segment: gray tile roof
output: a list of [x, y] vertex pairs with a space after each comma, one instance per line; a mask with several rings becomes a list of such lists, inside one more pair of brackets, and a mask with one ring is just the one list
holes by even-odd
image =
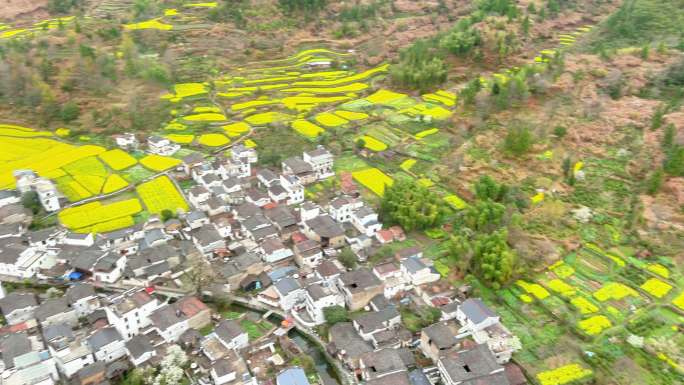
[[406, 368], [398, 350], [390, 348], [380, 349], [380, 350], [363, 354], [361, 358], [365, 367], [376, 376], [380, 376], [384, 374], [396, 371], [405, 370]]
[[275, 286], [280, 294], [286, 295], [296, 290], [300, 289], [300, 285], [299, 285], [298, 281], [293, 278], [289, 277], [285, 277], [275, 282]]
[[371, 333], [386, 327], [384, 324], [395, 318], [400, 316], [399, 312], [395, 308], [391, 306], [376, 312], [367, 312], [363, 313], [354, 319], [354, 320], [359, 326], [364, 333]]
[[95, 333], [88, 337], [87, 341], [91, 348], [95, 351], [113, 342], [123, 340], [119, 333], [115, 328], [111, 327], [107, 327], [98, 330]]
[[321, 215], [306, 222], [307, 226], [312, 229], [315, 233], [322, 237], [331, 238], [342, 236], [344, 235], [344, 229], [328, 215]]
[[497, 376], [492, 376], [492, 372], [503, 368], [498, 363], [486, 344], [480, 344], [470, 349], [450, 352], [439, 359], [452, 381], [458, 383], [462, 382], [472, 384], [484, 383], [494, 385], [507, 385], [508, 382], [504, 374], [503, 379]]
[[351, 322], [344, 322], [335, 324], [331, 327], [329, 332], [330, 336], [330, 342], [335, 351], [339, 352], [344, 351], [345, 356], [354, 359], [359, 358], [362, 354], [373, 351], [373, 349], [368, 342], [364, 341], [355, 330]]
[[42, 303], [40, 305], [36, 310], [35, 313], [36, 318], [41, 322], [43, 322], [49, 318], [56, 315], [68, 312], [73, 310], [68, 305], [66, 297], [62, 297], [54, 298], [49, 299]]
[[39, 305], [34, 294], [30, 293], [25, 293], [13, 292], [0, 299], [0, 309], [4, 315], [8, 315], [15, 310], [24, 309], [28, 307], [35, 307]]
[[131, 355], [135, 358], [137, 358], [148, 352], [152, 352], [155, 350], [151, 343], [149, 338], [145, 335], [138, 335], [133, 337], [126, 343], [126, 347]]
[[408, 258], [401, 261], [401, 262], [407, 270], [409, 273], [414, 274], [426, 268], [427, 266], [419, 259], [415, 257], [410, 257]]
[[69, 340], [73, 339], [73, 333], [71, 327], [67, 325], [63, 324], [56, 324], [43, 328], [43, 335], [46, 341], [50, 341], [58, 338], [63, 337]]
[[9, 237], [7, 238], [0, 239], [0, 262], [7, 264], [15, 264], [19, 258], [21, 253], [28, 247], [22, 244], [22, 239], [18, 237]]
[[5, 369], [14, 368], [14, 358], [30, 352], [32, 351], [31, 343], [26, 333], [20, 332], [22, 333], [16, 333], [10, 334], [0, 341], [0, 349], [5, 366]]
[[381, 284], [381, 282], [371, 271], [366, 268], [360, 268], [353, 271], [343, 273], [340, 277], [340, 279], [344, 286], [352, 292], [352, 293], [364, 291], [369, 288], [377, 286]]
[[440, 349], [446, 349], [455, 346], [458, 342], [455, 332], [459, 331], [454, 327], [450, 327], [447, 322], [441, 322], [428, 326], [421, 331], [426, 334], [431, 341]]
[[216, 327], [214, 332], [220, 339], [227, 343], [228, 343], [245, 332], [240, 325], [238, 321], [234, 320], [222, 320]]
[[68, 301], [68, 303], [72, 304], [76, 302], [81, 299], [87, 298], [96, 295], [95, 289], [91, 284], [85, 283], [79, 283], [72, 286], [67, 289], [65, 295]]
[[491, 317], [496, 317], [497, 315], [478, 298], [469, 298], [463, 302], [460, 306], [460, 310], [466, 315], [466, 317], [476, 324], [477, 324]]

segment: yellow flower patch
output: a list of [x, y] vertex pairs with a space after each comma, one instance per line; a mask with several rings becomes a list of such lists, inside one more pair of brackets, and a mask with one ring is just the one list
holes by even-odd
[[365, 90], [369, 86], [364, 83], [352, 83], [347, 85], [332, 87], [319, 87], [315, 88], [309, 87], [294, 87], [286, 88], [282, 89], [282, 92], [289, 93], [299, 93], [322, 94], [337, 94], [344, 93], [357, 92]]
[[303, 119], [299, 119], [292, 122], [292, 128], [297, 132], [304, 136], [311, 138], [317, 137], [325, 131], [324, 129], [319, 126], [308, 121]]
[[174, 16], [178, 14], [178, 13], [177, 9], [167, 9], [164, 11], [164, 15], [167, 16]]
[[647, 270], [664, 278], [669, 278], [670, 274], [668, 268], [660, 264], [656, 263], [652, 263], [647, 266]]
[[414, 159], [407, 159], [401, 163], [400, 168], [404, 170], [404, 171], [408, 171], [414, 166], [417, 161]]
[[162, 96], [163, 99], [168, 99], [170, 100], [175, 99], [179, 100], [187, 97], [201, 95], [207, 93], [207, 89], [204, 83], [179, 83], [174, 86], [174, 93]]
[[387, 104], [399, 100], [408, 96], [405, 94], [398, 93], [391, 91], [382, 89], [371, 95], [366, 98], [367, 101], [376, 104]]
[[372, 151], [373, 151], [377, 152], [386, 150], [389, 147], [385, 143], [371, 136], [365, 135], [360, 138], [365, 142], [364, 147]]
[[188, 144], [192, 143], [194, 139], [194, 135], [190, 134], [169, 134], [164, 137], [175, 143], [182, 144]]
[[444, 105], [450, 107], [454, 106], [457, 98], [455, 94], [445, 91], [438, 91], [434, 93], [422, 95], [422, 97], [426, 102], [439, 103]]
[[337, 127], [348, 123], [348, 121], [338, 116], [327, 112], [319, 114], [314, 118], [317, 122], [327, 127]]
[[124, 151], [120, 149], [113, 149], [97, 155], [103, 161], [112, 169], [117, 171], [126, 169], [136, 164], [137, 160], [130, 155]]
[[181, 160], [174, 158], [157, 155], [149, 155], [139, 161], [145, 167], [151, 170], [162, 172], [175, 167], [181, 163]]
[[66, 227], [73, 230], [86, 228], [93, 225], [110, 221], [115, 219], [134, 215], [142, 211], [142, 207], [138, 199], [134, 198], [127, 200], [121, 201], [105, 205], [98, 201], [79, 206], [68, 208], [61, 211], [58, 215], [60, 222]]
[[684, 310], [684, 290], [679, 296], [674, 299], [672, 303], [677, 307], [682, 310]]
[[193, 109], [194, 114], [195, 113], [221, 113], [221, 109], [219, 107], [213, 106], [198, 106]]
[[451, 194], [444, 197], [444, 201], [448, 203], [449, 205], [455, 209], [460, 210], [464, 209], [468, 206], [467, 205], [461, 198], [454, 194]]
[[384, 196], [385, 186], [393, 186], [393, 179], [385, 174], [377, 168], [371, 168], [359, 171], [352, 172], [352, 178], [379, 196]]
[[533, 302], [533, 298], [526, 294], [520, 294], [519, 297], [520, 298], [522, 302], [527, 303], [531, 303]]
[[163, 23], [157, 19], [149, 20], [137, 23], [127, 24], [123, 27], [128, 30], [140, 30], [149, 29], [166, 30], [170, 30], [174, 27], [172, 25]]
[[516, 281], [516, 285], [520, 287], [528, 293], [534, 295], [537, 299], [542, 300], [546, 298], [550, 295], [546, 289], [540, 285], [536, 283], [529, 283], [522, 280]]
[[226, 120], [226, 118], [223, 114], [219, 113], [202, 113], [198, 114], [190, 115], [182, 117], [183, 120], [193, 122], [221, 122]]
[[123, 178], [117, 174], [111, 174], [106, 180], [102, 188], [102, 194], [108, 194], [120, 190], [128, 186], [130, 184]]
[[555, 369], [538, 373], [536, 376], [541, 385], [561, 385], [568, 384], [572, 382], [592, 376], [593, 372], [589, 369], [584, 368], [578, 364], [570, 364]]
[[277, 122], [288, 121], [292, 119], [292, 116], [285, 114], [277, 112], [264, 112], [266, 113], [255, 114], [244, 119], [249, 124], [253, 126], [261, 126], [272, 123]]
[[57, 135], [59, 137], [65, 137], [69, 136], [71, 132], [70, 129], [66, 128], [59, 128], [55, 130], [55, 135]]
[[230, 143], [230, 140], [225, 136], [221, 134], [211, 133], [213, 134], [205, 134], [200, 136], [198, 142], [204, 146], [213, 147], [218, 147], [226, 145]]
[[204, 2], [202, 3], [193, 3], [185, 4], [182, 6], [191, 8], [193, 7], [198, 8], [214, 8], [218, 6], [217, 2]]
[[367, 119], [369, 117], [368, 114], [363, 113], [359, 112], [347, 111], [340, 110], [335, 112], [334, 111], [335, 115], [342, 117], [344, 119], [352, 121], [359, 120]]
[[159, 214], [165, 210], [169, 210], [175, 213], [177, 210], [188, 211], [188, 206], [185, 200], [167, 176], [161, 176], [138, 186], [136, 190], [149, 212]]
[[248, 140], [245, 140], [244, 144], [246, 148], [255, 148], [257, 147], [257, 143], [250, 139], [246, 139]]
[[638, 296], [638, 293], [633, 289], [623, 284], [616, 282], [610, 282], [592, 294], [595, 298], [601, 302], [604, 302], [610, 300], [620, 300], [626, 297], [631, 296]]
[[236, 123], [225, 125], [222, 127], [226, 133], [229, 137], [237, 137], [247, 132], [249, 132], [250, 127], [247, 123], [243, 122], [238, 122]]
[[573, 306], [579, 310], [581, 314], [591, 314], [596, 312], [599, 310], [598, 307], [588, 300], [586, 298], [578, 296], [579, 297], [572, 298], [570, 302]]
[[548, 268], [555, 273], [559, 278], [564, 279], [569, 277], [573, 275], [575, 271], [574, 268], [565, 264], [564, 261], [561, 260]]
[[545, 196], [544, 192], [540, 192], [535, 195], [531, 197], [531, 201], [534, 205], [535, 204], [539, 203], [544, 200]]
[[424, 187], [428, 188], [434, 186], [434, 182], [430, 179], [426, 178], [419, 178], [417, 181], [418, 184]]
[[177, 122], [171, 122], [164, 127], [165, 130], [178, 131], [182, 131], [188, 128], [184, 124]]
[[77, 233], [104, 233], [118, 230], [130, 227], [134, 225], [136, 220], [131, 216], [127, 216], [115, 219], [105, 222], [99, 223], [88, 228], [80, 229], [76, 230]]
[[563, 296], [568, 297], [575, 295], [576, 291], [574, 287], [559, 279], [553, 279], [547, 283], [547, 286], [553, 291]]
[[671, 290], [672, 286], [662, 281], [655, 278], [650, 278], [643, 284], [639, 287], [645, 291], [656, 298], [662, 298], [668, 294]]
[[582, 331], [591, 336], [598, 335], [604, 330], [609, 328], [613, 325], [606, 316], [602, 315], [596, 315], [578, 322], [578, 326]]
[[415, 135], [416, 138], [421, 139], [430, 135], [432, 135], [440, 131], [439, 130], [438, 128], [430, 128], [432, 129], [425, 130], [420, 132]]

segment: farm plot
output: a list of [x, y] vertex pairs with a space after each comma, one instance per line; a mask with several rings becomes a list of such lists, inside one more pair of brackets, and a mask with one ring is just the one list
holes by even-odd
[[127, 153], [120, 149], [113, 149], [97, 155], [103, 161], [112, 169], [118, 171], [123, 170], [132, 166], [136, 164], [137, 160]]
[[162, 176], [141, 184], [136, 189], [145, 206], [150, 213], [160, 214], [167, 209], [174, 213], [180, 211], [188, 211], [188, 206], [183, 196], [176, 188], [172, 181], [166, 176]]
[[178, 166], [181, 162], [181, 160], [169, 157], [157, 155], [148, 155], [140, 160], [140, 164], [147, 168], [151, 170], [160, 172], [165, 171], [174, 167]]
[[383, 196], [386, 186], [391, 186], [394, 182], [392, 178], [388, 176], [380, 170], [376, 168], [370, 168], [368, 169], [352, 172], [352, 175], [355, 180], [379, 196]]
[[128, 200], [107, 204], [98, 201], [66, 209], [59, 213], [58, 217], [62, 225], [74, 231], [83, 233], [112, 231], [118, 228], [128, 227], [133, 221], [132, 216], [142, 212], [142, 207], [139, 200], [134, 198]]

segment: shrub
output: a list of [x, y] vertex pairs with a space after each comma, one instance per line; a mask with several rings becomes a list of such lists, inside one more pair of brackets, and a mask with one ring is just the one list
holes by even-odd
[[529, 151], [533, 143], [533, 139], [531, 131], [525, 126], [517, 126], [509, 129], [504, 141], [504, 150], [515, 156], [521, 156]]
[[349, 320], [349, 316], [346, 307], [334, 305], [336, 306], [324, 307], [323, 311], [326, 322], [331, 326], [341, 322], [345, 322]]

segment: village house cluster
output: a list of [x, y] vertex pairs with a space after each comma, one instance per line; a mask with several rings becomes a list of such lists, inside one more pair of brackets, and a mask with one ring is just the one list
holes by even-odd
[[[77, 234], [58, 227], [30, 232], [31, 213], [21, 205], [21, 194], [35, 190], [47, 212], [60, 209], [59, 195], [50, 183], [28, 171], [17, 173], [17, 191], [0, 190], [0, 280], [11, 281], [0, 294], [0, 308], [6, 325], [0, 331], [2, 384], [94, 384], [114, 382], [133, 368], [159, 365], [171, 349], [181, 348], [191, 360], [185, 374], [201, 384], [229, 385], [306, 385], [320, 381], [300, 367], [288, 363], [303, 352], [286, 336], [293, 327], [323, 343], [327, 357], [336, 362], [341, 382], [387, 385], [467, 384], [518, 385], [526, 383], [519, 368], [508, 361], [521, 344], [481, 300], [467, 297], [467, 290], [453, 287], [439, 275], [419, 247], [404, 248], [372, 267], [364, 263], [380, 246], [407, 238], [400, 226], [385, 228], [373, 208], [362, 200], [349, 174], [340, 175], [339, 193], [322, 203], [307, 199], [306, 187], [335, 177], [333, 154], [321, 146], [282, 161], [279, 169], [259, 167], [257, 150], [236, 144], [228, 156], [205, 157], [197, 153], [187, 156], [172, 176], [190, 182], [185, 194], [192, 210], [165, 221], [155, 215], [132, 227], [104, 234]], [[226, 317], [210, 302], [221, 295], [238, 300], [245, 306], [281, 317], [282, 323], [252, 339], [246, 327], [265, 320]], [[401, 311], [428, 307], [440, 312], [437, 322], [413, 333], [406, 328]], [[148, 141], [149, 151], [166, 156], [177, 151], [172, 143], [153, 136]], [[334, 307], [348, 309], [350, 320], [329, 325], [325, 310]], [[67, 288], [38, 291], [22, 287], [24, 280]], [[348, 269], [338, 258], [346, 252], [362, 264], [358, 268]], [[134, 139], [122, 136], [116, 140], [120, 146], [135, 146]]]

